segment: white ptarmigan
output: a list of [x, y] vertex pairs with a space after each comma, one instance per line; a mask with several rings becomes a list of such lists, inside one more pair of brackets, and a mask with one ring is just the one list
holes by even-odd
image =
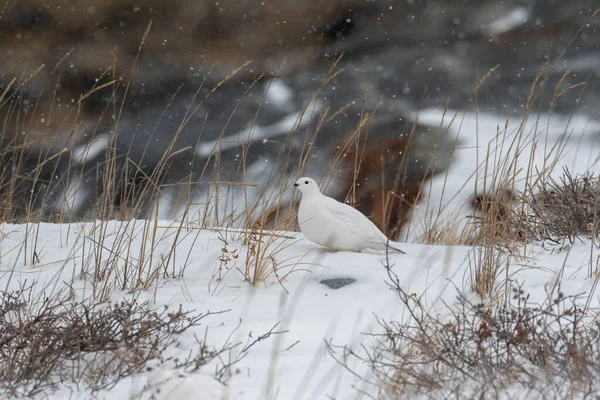
[[399, 247], [399, 243], [391, 241], [364, 215], [354, 208], [322, 194], [316, 182], [312, 178], [302, 177], [293, 186], [302, 192], [298, 213], [298, 220], [301, 231], [308, 240], [336, 251], [352, 251], [359, 252], [366, 249], [377, 250], [388, 250], [405, 254]]

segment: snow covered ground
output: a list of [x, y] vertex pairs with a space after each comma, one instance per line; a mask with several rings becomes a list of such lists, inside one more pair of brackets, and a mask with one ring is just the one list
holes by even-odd
[[[357, 346], [370, 343], [363, 334], [377, 328], [374, 316], [390, 320], [402, 320], [406, 311], [386, 282], [385, 254], [330, 253], [320, 250], [297, 234], [291, 239], [277, 239], [292, 243], [275, 256], [283, 271], [286, 265], [296, 268], [281, 285], [273, 281], [255, 286], [242, 281], [243, 255], [229, 265], [225, 277], [219, 282], [215, 281], [223, 246], [219, 233], [208, 231], [190, 231], [179, 241], [178, 250], [182, 255], [192, 252], [183, 277], [178, 279], [161, 278], [159, 284], [142, 294], [142, 298], [159, 308], [165, 304], [203, 311], [230, 311], [208, 317], [200, 329], [183, 333], [180, 345], [163, 356], [185, 358], [195, 345], [193, 334], [201, 336], [208, 327], [208, 343], [245, 342], [249, 334], [261, 335], [278, 323], [277, 330], [286, 332], [259, 343], [238, 366], [240, 372], [229, 381], [230, 392], [241, 399], [334, 399], [359, 398], [357, 389], [361, 384], [326, 353], [325, 340], [330, 340], [335, 344]], [[1, 286], [16, 289], [25, 281], [39, 280], [51, 290], [55, 283], [70, 282], [81, 266], [84, 236], [93, 237], [93, 224], [71, 225], [70, 244], [66, 244], [66, 225], [41, 224], [39, 234], [39, 263], [24, 266], [18, 249], [25, 239], [23, 226], [3, 225]], [[471, 272], [468, 261], [476, 250], [468, 247], [452, 247], [406, 244], [407, 255], [389, 255], [405, 291], [422, 296], [430, 313], [443, 312], [442, 300], [450, 304], [456, 297], [456, 288], [469, 292], [467, 282]], [[587, 294], [592, 288], [594, 279], [586, 279], [590, 253], [590, 244], [580, 243], [568, 253], [552, 254], [538, 247], [530, 247], [530, 260], [516, 262], [509, 268], [513, 280], [523, 282], [523, 289], [541, 303], [560, 276], [562, 290], [567, 294]], [[125, 379], [109, 392], [96, 394], [100, 398], [135, 398], [146, 382], [146, 376], [142, 374], [134, 379]], [[143, 223], [138, 221], [127, 229], [133, 233], [132, 255], [142, 244]], [[356, 281], [340, 289], [332, 289], [319, 282], [332, 278], [351, 278]], [[86, 280], [74, 279], [74, 285], [80, 298], [91, 297], [92, 289]], [[200, 378], [193, 374], [191, 379], [174, 378], [166, 371], [167, 376], [180, 380], [177, 389], [190, 394], [199, 389], [186, 389], [184, 385], [198, 385]], [[74, 393], [66, 388], [50, 398], [88, 398], [85, 391]], [[226, 247], [244, 254], [246, 248], [239, 242], [231, 239]], [[170, 244], [166, 237], [157, 245], [156, 254], [164, 252]], [[121, 223], [107, 223], [107, 232], [116, 231]], [[211, 364], [200, 370], [204, 377], [212, 372]], [[185, 255], [177, 261], [176, 271], [184, 267]], [[129, 294], [116, 291], [111, 298], [118, 299]], [[168, 399], [205, 397], [186, 397], [178, 392]], [[592, 294], [594, 308], [598, 305], [598, 295]], [[365, 366], [355, 365], [358, 370], [367, 373]], [[88, 239], [87, 252], [92, 247]]]
[[[326, 342], [358, 348], [373, 341], [365, 333], [377, 331], [376, 317], [392, 320], [405, 320], [407, 310], [388, 285], [385, 253], [326, 252], [296, 233], [285, 233], [266, 249], [265, 264], [277, 266], [278, 276], [288, 275], [280, 284], [274, 276], [254, 286], [243, 280], [248, 250], [239, 232], [224, 229], [198, 230], [185, 223], [177, 236], [179, 222], [159, 221], [96, 222], [66, 224], [0, 225], [0, 290], [18, 289], [25, 282], [38, 281], [49, 296], [67, 283], [73, 287], [74, 295], [81, 299], [103, 295], [102, 288], [92, 283], [90, 277], [95, 268], [115, 268], [114, 280], [119, 281], [127, 265], [142, 265], [144, 269], [161, 271], [157, 282], [138, 296], [156, 307], [182, 305], [184, 310], [226, 312], [206, 317], [200, 327], [185, 332], [163, 357], [185, 358], [196, 346], [194, 335], [207, 337], [208, 342], [216, 346], [247, 341], [271, 330], [285, 331], [258, 342], [237, 365], [237, 372], [224, 388], [211, 378], [216, 363], [207, 364], [198, 372], [183, 374], [170, 370], [167, 366], [120, 381], [114, 388], [92, 395], [97, 398], [114, 399], [156, 398], [167, 399], [345, 399], [366, 398], [361, 391], [376, 395], [376, 389], [347, 371], [328, 354]], [[456, 299], [457, 290], [469, 293], [473, 259], [480, 249], [461, 246], [422, 245], [414, 242], [419, 238], [416, 231], [405, 246], [406, 255], [390, 254], [389, 261], [400, 278], [403, 289], [420, 297], [422, 305], [432, 314], [445, 312], [445, 307]], [[585, 239], [567, 251], [552, 253], [536, 244], [528, 245], [526, 258], [512, 259], [507, 274], [538, 302], [543, 302], [549, 292], [559, 281], [564, 294], [582, 294], [582, 303], [590, 299], [591, 308], [599, 307], [599, 298], [589, 274], [590, 261], [598, 258], [598, 249]], [[504, 126], [504, 121], [490, 116], [467, 114], [461, 128], [461, 148], [456, 150], [456, 159], [447, 176], [436, 177], [428, 190], [429, 210], [441, 208], [445, 218], [462, 220], [470, 211], [462, 208], [472, 194], [476, 165], [484, 160], [488, 144]], [[561, 162], [572, 167], [576, 173], [593, 168], [598, 150], [598, 125], [576, 118], [568, 123], [565, 119], [538, 127], [538, 132], [550, 128], [548, 144], [573, 128]], [[93, 396], [85, 389], [66, 386], [48, 398], [55, 399], [83, 399]], [[441, 122], [441, 112], [432, 110], [421, 114], [420, 119], [435, 124]], [[347, 285], [337, 289], [329, 288], [323, 281], [349, 277]], [[368, 367], [351, 361], [351, 367], [369, 381]], [[109, 297], [115, 300], [134, 294], [115, 287]], [[422, 220], [425, 207], [421, 205], [414, 218]], [[209, 397], [207, 389], [211, 384], [214, 397]], [[164, 269], [175, 274], [163, 277]], [[525, 163], [528, 157], [526, 150], [522, 156]], [[537, 136], [542, 144], [546, 137]], [[217, 279], [221, 267], [222, 280]], [[98, 244], [105, 237], [101, 248]]]

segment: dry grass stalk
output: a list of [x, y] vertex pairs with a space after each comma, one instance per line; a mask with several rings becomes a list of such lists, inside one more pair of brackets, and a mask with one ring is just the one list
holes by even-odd
[[266, 283], [273, 278], [285, 289], [283, 284], [289, 275], [298, 271], [297, 267], [297, 263], [287, 264], [281, 264], [277, 257], [280, 252], [293, 245], [296, 241], [282, 240], [270, 234], [264, 234], [259, 221], [244, 239], [244, 243], [247, 248], [244, 273], [244, 279], [252, 285], [256, 285], [260, 283]]

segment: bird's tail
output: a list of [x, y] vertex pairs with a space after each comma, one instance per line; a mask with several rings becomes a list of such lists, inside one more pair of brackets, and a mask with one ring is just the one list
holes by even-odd
[[386, 243], [386, 248], [391, 251], [394, 252], [402, 254], [407, 254], [402, 250], [400, 249], [401, 243], [396, 242], [389, 240]]

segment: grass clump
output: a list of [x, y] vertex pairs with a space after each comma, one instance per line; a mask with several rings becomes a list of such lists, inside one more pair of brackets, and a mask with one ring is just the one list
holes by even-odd
[[234, 230], [230, 241], [225, 234], [221, 234], [219, 239], [223, 244], [220, 255], [218, 259], [219, 263], [213, 275], [213, 280], [220, 282], [233, 270], [238, 271], [241, 276], [242, 280], [254, 286], [261, 284], [266, 285], [277, 282], [287, 292], [284, 283], [290, 275], [301, 270], [298, 266], [300, 261], [293, 261], [289, 259], [281, 260], [281, 253], [289, 247], [296, 243], [295, 237], [284, 231], [273, 231], [261, 229], [261, 223], [257, 222], [251, 229]]

